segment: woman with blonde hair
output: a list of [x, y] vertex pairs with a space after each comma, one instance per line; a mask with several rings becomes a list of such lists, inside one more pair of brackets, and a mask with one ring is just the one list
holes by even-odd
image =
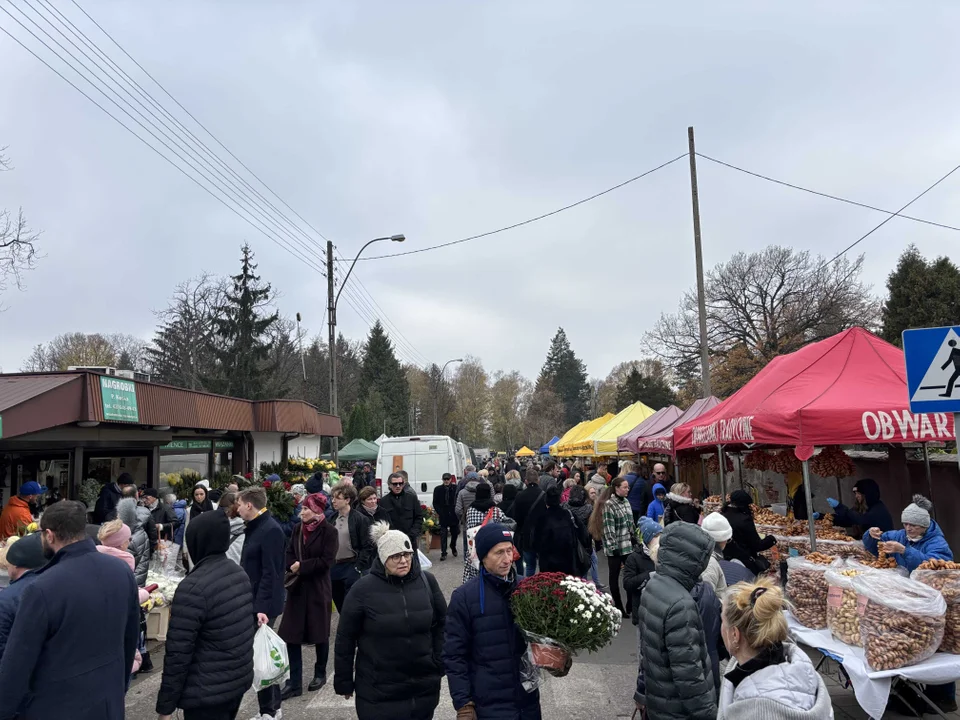
[[611, 485], [604, 490], [595, 504], [590, 519], [588, 529], [594, 540], [602, 541], [604, 554], [607, 556], [609, 572], [608, 585], [616, 607], [622, 613], [631, 614], [631, 598], [628, 592], [625, 608], [620, 591], [620, 574], [625, 561], [632, 551], [635, 537], [631, 509], [626, 497], [629, 490], [626, 478], [619, 477], [611, 481]]
[[700, 511], [692, 497], [691, 487], [686, 483], [674, 483], [667, 494], [664, 501], [663, 527], [666, 527], [675, 521], [681, 521], [698, 524], [700, 520]]
[[822, 720], [834, 717], [830, 695], [824, 683], [804, 651], [788, 640], [788, 628], [784, 610], [788, 605], [780, 588], [767, 578], [752, 583], [739, 583], [729, 589], [722, 603], [721, 632], [724, 643], [731, 656], [722, 684], [717, 719], [758, 720]]

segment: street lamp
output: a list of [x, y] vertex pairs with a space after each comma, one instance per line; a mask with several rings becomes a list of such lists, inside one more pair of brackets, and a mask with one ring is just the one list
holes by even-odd
[[[349, 268], [341, 283], [339, 290], [334, 295], [334, 253], [332, 240], [327, 242], [328, 315], [328, 327], [329, 331], [328, 342], [330, 362], [330, 402], [332, 415], [338, 415], [336, 343], [336, 312], [339, 298], [356, 264], [364, 250], [374, 243], [382, 241], [405, 242], [405, 237], [402, 233], [390, 236], [379, 237], [369, 241], [361, 247]], [[334, 463], [338, 463], [338, 437], [333, 437], [332, 442], [332, 458]]]
[[439, 377], [437, 383], [434, 395], [435, 434], [435, 435], [439, 435], [438, 406], [438, 397], [440, 386], [444, 379], [445, 368], [450, 364], [463, 362], [462, 358], [458, 359], [448, 360], [443, 366]]

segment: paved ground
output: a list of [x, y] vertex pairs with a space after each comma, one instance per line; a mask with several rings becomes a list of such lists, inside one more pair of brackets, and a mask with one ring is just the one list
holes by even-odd
[[[631, 717], [634, 707], [632, 697], [635, 686], [637, 667], [635, 628], [627, 621], [613, 644], [600, 653], [577, 658], [569, 675], [562, 679], [548, 678], [542, 692], [543, 717], [560, 717], [572, 720], [606, 720]], [[331, 682], [317, 693], [307, 693], [283, 704], [283, 720], [304, 720], [318, 718], [326, 720], [352, 720], [356, 717], [352, 702], [334, 695], [332, 684], [333, 658], [332, 651], [327, 671]], [[162, 647], [152, 653], [157, 668], [153, 673], [136, 678], [127, 695], [127, 720], [155, 720], [155, 701], [160, 681], [162, 658]], [[867, 716], [858, 706], [851, 690], [844, 690], [836, 680], [825, 678], [834, 702], [836, 720], [869, 720]], [[449, 558], [444, 563], [437, 562], [439, 555], [435, 550], [430, 556], [435, 562], [433, 570], [448, 597], [460, 583], [462, 565], [459, 559]], [[436, 720], [453, 720], [455, 716], [444, 680], [440, 704], [435, 715]], [[252, 692], [245, 696], [239, 719], [246, 720], [257, 715], [256, 697]], [[312, 648], [304, 648], [304, 667], [312, 668], [315, 656]], [[897, 720], [903, 716], [887, 712], [883, 720]], [[601, 559], [601, 578], [606, 578], [606, 567]], [[960, 720], [960, 714], [954, 713], [949, 718]], [[334, 633], [338, 616], [334, 613]]]

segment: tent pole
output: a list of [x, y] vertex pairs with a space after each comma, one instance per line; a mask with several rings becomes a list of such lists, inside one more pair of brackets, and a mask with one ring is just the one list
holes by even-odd
[[[927, 441], [922, 443], [923, 449], [923, 453], [925, 468], [925, 472], [928, 488], [928, 495], [931, 503], [934, 503], [932, 485], [932, 475]], [[936, 503], [933, 506], [934, 509], [932, 514], [935, 520], [935, 513]]]
[[718, 469], [719, 473], [721, 496], [723, 502], [726, 498], [726, 482], [722, 445], [717, 444], [718, 460]]
[[809, 531], [811, 547], [811, 552], [816, 552], [816, 532], [812, 500], [812, 495], [809, 465], [809, 461], [805, 459], [802, 463], [802, 471], [804, 486], [804, 492], [807, 505]]

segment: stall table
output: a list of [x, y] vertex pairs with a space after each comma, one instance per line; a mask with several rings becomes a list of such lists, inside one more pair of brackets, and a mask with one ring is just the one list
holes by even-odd
[[[834, 660], [840, 664], [848, 677], [858, 703], [869, 716], [877, 720], [882, 717], [888, 702], [892, 684], [895, 679], [907, 682], [921, 697], [926, 698], [914, 683], [941, 684], [960, 680], [960, 655], [937, 653], [924, 662], [893, 670], [871, 672], [867, 667], [863, 650], [843, 643], [833, 637], [829, 630], [812, 630], [801, 625], [790, 612], [786, 613], [791, 638], [798, 643], [815, 649], [825, 657]], [[923, 710], [928, 714], [935, 713], [941, 717], [947, 717], [927, 701], [931, 706]]]

